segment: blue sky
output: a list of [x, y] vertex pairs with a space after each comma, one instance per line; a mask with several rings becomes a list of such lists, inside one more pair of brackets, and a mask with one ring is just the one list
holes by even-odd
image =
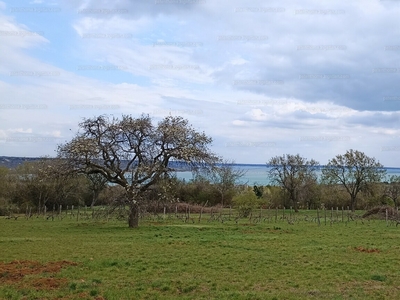
[[212, 150], [227, 159], [242, 163], [265, 163], [271, 156], [297, 153], [325, 164], [331, 158], [352, 148], [373, 156], [386, 166], [399, 168], [400, 134], [399, 122], [400, 112], [400, 2], [387, 0], [325, 1], [259, 1], [163, 0], [141, 1], [76, 0], [62, 1], [52, 0], [0, 1], [0, 156], [54, 156], [57, 145], [69, 141], [78, 130], [78, 124], [82, 119], [103, 114], [150, 114], [156, 121], [167, 115], [180, 115], [188, 119], [195, 128], [206, 133], [213, 138]]

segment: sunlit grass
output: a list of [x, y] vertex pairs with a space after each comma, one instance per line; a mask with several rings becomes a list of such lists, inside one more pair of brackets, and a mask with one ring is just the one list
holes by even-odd
[[[68, 219], [52, 221], [34, 218], [13, 220], [0, 219], [0, 261], [29, 260], [44, 262], [67, 260], [79, 264], [65, 268], [53, 276], [67, 279], [68, 283], [58, 289], [48, 290], [38, 290], [27, 285], [0, 284], [0, 299], [39, 299], [44, 298], [91, 299], [224, 299], [400, 299], [398, 262], [400, 227], [388, 226], [385, 221], [329, 223], [318, 226], [317, 222], [297, 221], [292, 226], [285, 220], [271, 218], [254, 224], [246, 220], [218, 222], [208, 222], [205, 217], [199, 225], [196, 218], [191, 222], [185, 223], [180, 220], [143, 221], [138, 229], [128, 229], [126, 222], [94, 222], [90, 220], [79, 221]], [[33, 277], [47, 276], [42, 274]]]

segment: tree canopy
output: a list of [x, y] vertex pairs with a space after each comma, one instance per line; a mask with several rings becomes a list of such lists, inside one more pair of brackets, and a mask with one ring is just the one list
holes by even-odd
[[364, 153], [356, 150], [350, 149], [343, 155], [338, 155], [329, 161], [322, 171], [322, 181], [328, 184], [333, 185], [338, 184], [342, 185], [350, 196], [350, 203], [352, 212], [356, 209], [356, 200], [359, 192], [368, 188], [370, 184], [380, 182], [386, 173], [382, 165], [373, 158], [369, 157]]
[[105, 116], [86, 119], [78, 125], [82, 131], [69, 142], [58, 147], [58, 157], [64, 159], [75, 172], [89, 174], [100, 174], [110, 182], [122, 186], [126, 192], [126, 203], [129, 207], [129, 214], [128, 221], [129, 227], [137, 227], [139, 220], [139, 208], [141, 203], [145, 201], [147, 191], [159, 181], [170, 173], [169, 162], [175, 160], [182, 161], [195, 168], [212, 164], [218, 159], [208, 148], [212, 141], [210, 137], [193, 129], [186, 119], [179, 117], [167, 116], [156, 125], [152, 125], [152, 119], [147, 115], [143, 115], [137, 118], [124, 114], [121, 119]]
[[308, 160], [298, 154], [296, 155], [287, 154], [280, 156], [273, 157], [269, 160], [268, 164], [271, 168], [269, 172], [269, 176], [272, 182], [281, 187], [288, 196], [296, 212], [298, 209], [297, 204], [300, 192], [310, 187], [317, 177], [315, 172], [318, 165], [318, 162], [312, 159]]

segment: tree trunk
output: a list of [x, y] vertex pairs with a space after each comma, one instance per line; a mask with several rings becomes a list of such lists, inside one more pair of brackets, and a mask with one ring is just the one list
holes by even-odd
[[293, 200], [294, 210], [296, 213], [298, 212], [297, 201]]
[[291, 202], [293, 203], [293, 207], [295, 212], [298, 212], [297, 202], [296, 199], [297, 197], [295, 195], [295, 191], [293, 191], [289, 194], [291, 194]]
[[352, 213], [353, 212], [355, 212], [356, 201], [356, 197], [352, 196], [351, 197], [351, 202], [350, 204]]
[[129, 228], [137, 228], [139, 224], [139, 207], [137, 203], [131, 203], [130, 206], [128, 221], [128, 224]]
[[93, 194], [91, 205], [91, 209], [93, 210], [94, 205], [96, 201], [96, 194], [94, 191]]

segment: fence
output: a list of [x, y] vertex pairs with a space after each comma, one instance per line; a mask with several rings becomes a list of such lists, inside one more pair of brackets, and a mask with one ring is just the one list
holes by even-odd
[[[397, 208], [385, 207], [377, 207], [361, 215], [353, 212], [347, 207], [339, 207], [328, 209], [302, 210], [296, 214], [293, 209], [263, 208], [253, 209], [246, 217], [237, 210], [231, 207], [225, 208], [219, 206], [209, 207], [198, 205], [191, 205], [183, 203], [173, 203], [166, 205], [154, 207], [150, 205], [142, 207], [139, 214], [142, 221], [159, 222], [165, 222], [173, 220], [179, 220], [185, 223], [202, 223], [219, 222], [224, 223], [229, 222], [238, 224], [243, 223], [280, 223], [284, 222], [290, 225], [294, 225], [304, 222], [309, 222], [314, 223], [318, 226], [331, 226], [338, 223], [349, 224], [347, 223], [354, 222], [363, 224], [377, 218], [386, 220], [386, 226], [391, 226], [400, 224], [400, 216]], [[19, 218], [31, 219], [32, 218], [42, 218], [53, 221], [67, 219], [79, 221], [85, 220], [106, 221], [114, 220], [118, 221], [127, 220], [128, 216], [128, 211], [126, 207], [122, 205], [116, 206], [97, 206], [93, 207], [83, 206], [60, 206], [53, 205], [52, 210], [45, 206], [35, 209], [27, 205], [24, 212], [20, 209], [9, 209], [8, 213], [4, 218], [17, 220]]]

